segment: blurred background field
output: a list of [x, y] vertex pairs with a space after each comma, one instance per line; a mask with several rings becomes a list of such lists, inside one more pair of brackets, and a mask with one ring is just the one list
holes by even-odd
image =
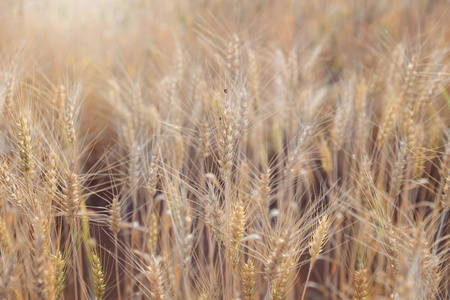
[[450, 299], [450, 140], [449, 1], [267, 0], [244, 1], [116, 0], [3, 0], [0, 9], [0, 299]]

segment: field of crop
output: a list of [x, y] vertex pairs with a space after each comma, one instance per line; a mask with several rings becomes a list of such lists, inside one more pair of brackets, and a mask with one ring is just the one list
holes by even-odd
[[450, 17], [449, 0], [210, 0], [1, 0], [0, 5], [0, 299], [25, 300], [149, 299], [216, 300], [450, 299]]

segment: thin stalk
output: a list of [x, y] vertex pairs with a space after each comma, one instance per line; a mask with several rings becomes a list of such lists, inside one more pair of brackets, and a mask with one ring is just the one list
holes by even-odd
[[[76, 246], [76, 240], [74, 235], [75, 227], [75, 220], [72, 220], [69, 225], [69, 228], [72, 227], [71, 233], [72, 245], [72, 250], [74, 257], [72, 261], [72, 266], [74, 285], [74, 299], [77, 300], [78, 298], [78, 293], [77, 288], [78, 284], [77, 279], [77, 262], [78, 258]], [[72, 226], [73, 224], [73, 228]]]
[[118, 253], [118, 235], [116, 234], [114, 235], [115, 245], [114, 254], [116, 259], [115, 264], [116, 281], [117, 289], [117, 294], [118, 300], [121, 300], [121, 293], [119, 275], [119, 269], [118, 260], [119, 262]]
[[309, 281], [311, 272], [312, 270], [312, 266], [310, 266], [308, 273], [307, 278], [305, 282], [305, 284], [302, 295], [301, 300], [305, 300], [304, 299], [306, 293], [307, 285]]

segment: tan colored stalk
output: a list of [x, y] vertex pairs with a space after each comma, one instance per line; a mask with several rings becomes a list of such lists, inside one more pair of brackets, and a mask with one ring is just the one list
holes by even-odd
[[117, 197], [114, 195], [111, 205], [110, 209], [109, 226], [110, 231], [113, 233], [114, 239], [114, 246], [115, 266], [116, 284], [118, 299], [121, 300], [121, 294], [119, 274], [119, 266], [118, 245], [119, 241], [118, 236], [120, 230], [121, 218], [121, 208]]
[[[125, 136], [132, 142], [129, 147], [129, 151], [130, 159], [128, 169], [129, 173], [127, 177], [128, 183], [128, 189], [132, 205], [131, 222], [132, 226], [129, 244], [130, 246], [139, 244], [141, 236], [135, 225], [139, 225], [138, 217], [140, 212], [139, 207], [140, 172], [141, 147], [139, 147], [135, 130], [140, 130], [135, 125], [134, 119], [131, 119], [127, 121], [127, 127], [129, 131], [129, 135]], [[124, 286], [127, 287], [132, 291], [137, 283], [137, 278], [130, 278], [132, 283], [128, 283], [128, 279], [127, 277]], [[128, 267], [128, 272], [133, 273], [133, 271], [130, 262], [129, 264], [130, 257], [126, 256], [125, 260]], [[138, 292], [138, 297], [140, 297], [140, 289]]]
[[139, 169], [140, 149], [138, 145], [136, 140], [133, 139], [133, 143], [130, 148], [130, 157], [129, 174], [128, 178], [129, 182], [129, 190], [131, 195], [131, 199], [133, 207], [132, 217], [131, 218], [131, 222], [133, 226], [130, 239], [130, 244], [132, 245], [136, 243], [140, 234], [137, 231], [134, 227], [137, 223], [138, 213], [139, 213], [138, 206], [139, 182], [140, 176]]

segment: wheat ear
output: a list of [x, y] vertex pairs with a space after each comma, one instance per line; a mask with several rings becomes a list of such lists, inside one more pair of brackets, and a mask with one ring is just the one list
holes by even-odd
[[249, 259], [246, 264], [244, 262], [241, 270], [241, 278], [243, 286], [243, 292], [244, 300], [253, 300], [255, 299], [256, 291], [256, 275], [255, 266], [252, 259]]
[[359, 268], [359, 270], [355, 271], [354, 278], [353, 280], [354, 282], [353, 300], [362, 300], [366, 298], [368, 285], [366, 281], [367, 271], [367, 269], [365, 269], [363, 264], [361, 264]]
[[323, 248], [324, 244], [326, 240], [329, 227], [329, 223], [328, 216], [326, 215], [321, 219], [317, 228], [313, 235], [312, 239], [310, 243], [309, 251], [311, 258], [310, 264], [307, 277], [304, 288], [302, 297], [301, 299], [303, 300], [306, 292], [307, 286], [310, 276], [311, 272], [316, 261]]
[[97, 300], [99, 300], [103, 297], [105, 290], [104, 274], [102, 270], [102, 266], [101, 262], [99, 258], [96, 254], [92, 254], [92, 272], [94, 287], [94, 292], [96, 296]]

